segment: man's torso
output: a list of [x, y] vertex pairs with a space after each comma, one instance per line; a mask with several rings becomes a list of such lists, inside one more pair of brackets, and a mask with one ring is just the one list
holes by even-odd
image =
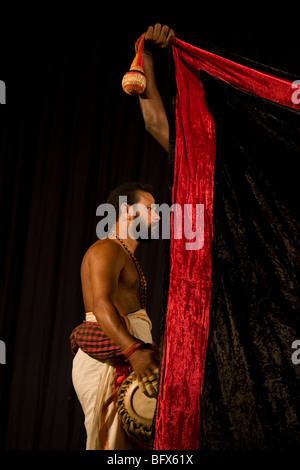
[[[139, 286], [139, 276], [133, 261], [129, 255], [120, 244], [120, 254], [124, 259], [124, 266], [119, 275], [117, 290], [113, 299], [113, 303], [120, 314], [126, 314], [140, 309], [141, 307], [137, 294]], [[91, 281], [91, 276], [89, 264], [89, 261], [96, 251], [92, 249], [97, 247], [97, 253], [101, 256], [102, 252], [105, 257], [105, 251], [109, 243], [116, 243], [118, 242], [109, 239], [99, 240], [87, 250], [83, 258], [81, 268], [81, 279], [83, 298], [85, 310], [87, 312], [93, 312], [93, 295]]]

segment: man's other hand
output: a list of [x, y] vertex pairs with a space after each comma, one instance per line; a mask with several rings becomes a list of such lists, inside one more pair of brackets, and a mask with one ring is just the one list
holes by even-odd
[[158, 352], [156, 351], [145, 349], [139, 349], [133, 353], [132, 353], [129, 360], [134, 371], [138, 379], [139, 383], [140, 390], [147, 396], [151, 398], [157, 397], [158, 393]]
[[130, 355], [129, 361], [139, 381], [144, 377], [151, 376], [157, 368], [159, 359], [156, 351], [149, 349], [141, 349], [137, 349], [137, 350]]

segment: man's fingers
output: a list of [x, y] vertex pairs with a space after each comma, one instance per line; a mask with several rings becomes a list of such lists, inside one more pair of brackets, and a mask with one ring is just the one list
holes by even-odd
[[139, 381], [139, 385], [141, 392], [145, 394], [149, 397], [156, 397], [158, 392], [158, 368], [155, 368], [150, 375], [146, 375]]
[[141, 379], [141, 381], [139, 381], [139, 387], [142, 393], [146, 393], [146, 388], [144, 383]]
[[156, 374], [153, 374], [149, 376], [148, 379], [151, 383], [153, 381], [156, 380], [157, 377]]
[[153, 33], [154, 29], [153, 26], [149, 26], [146, 33], [145, 37], [145, 41], [152, 41], [153, 39]]
[[160, 38], [159, 37], [160, 42], [165, 42], [166, 40], [166, 36], [167, 38], [170, 28], [168, 26], [164, 25], [161, 29]]
[[139, 375], [139, 380], [144, 382], [144, 383], [148, 381], [152, 381], [157, 379], [159, 374], [159, 369], [160, 368], [156, 367], [153, 369], [146, 369], [142, 375]]
[[146, 390], [146, 394], [150, 397], [152, 398], [157, 396], [157, 392], [156, 390], [151, 383], [147, 383], [145, 384]]
[[166, 47], [169, 47], [172, 43], [175, 37], [175, 33], [173, 29], [171, 28], [170, 27], [169, 31], [166, 41]]
[[174, 30], [168, 26], [167, 25], [161, 26], [161, 23], [157, 23], [153, 26], [149, 26], [146, 33], [145, 37], [145, 41], [151, 42], [157, 46], [162, 48], [166, 48], [170, 46], [175, 36]]
[[162, 30], [161, 24], [157, 23], [156, 25], [155, 23], [153, 34], [153, 41], [155, 41], [155, 42], [159, 40], [161, 34], [161, 30]]

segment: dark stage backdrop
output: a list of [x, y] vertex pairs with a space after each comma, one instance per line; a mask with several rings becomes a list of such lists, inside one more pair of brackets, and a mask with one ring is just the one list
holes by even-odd
[[299, 111], [275, 104], [232, 87], [204, 72], [202, 78], [207, 106], [214, 119], [216, 134], [216, 155], [214, 175], [214, 196], [212, 258], [212, 275], [209, 334], [201, 400], [200, 450], [297, 450], [300, 445], [300, 367], [292, 362], [292, 344], [300, 336], [299, 273], [299, 236], [298, 181], [300, 121]]
[[[96, 239], [96, 207], [105, 201], [109, 190], [124, 181], [135, 180], [153, 183], [157, 188], [157, 203], [168, 202], [168, 159], [166, 153], [145, 132], [137, 100], [126, 96], [121, 88], [121, 79], [132, 61], [134, 42], [147, 27], [157, 21], [170, 24], [188, 40], [188, 35], [292, 73], [298, 73], [294, 60], [296, 48], [279, 38], [275, 27], [266, 43], [264, 33], [253, 35], [252, 26], [246, 30], [240, 25], [230, 30], [215, 23], [215, 17], [200, 27], [158, 17], [146, 19], [144, 14], [143, 23], [127, 24], [120, 30], [113, 30], [114, 38], [98, 30], [94, 34], [84, 33], [78, 27], [78, 34], [69, 33], [69, 22], [65, 34], [58, 41], [55, 22], [51, 28], [51, 35], [43, 35], [43, 26], [29, 38], [30, 26], [24, 31], [12, 29], [6, 39], [6, 48], [1, 53], [0, 79], [5, 81], [7, 89], [7, 104], [0, 107], [1, 256], [0, 275], [1, 296], [0, 311], [0, 339], [6, 343], [6, 365], [0, 365], [0, 447], [6, 449], [84, 449], [85, 434], [81, 409], [73, 390], [71, 379], [72, 358], [69, 345], [69, 334], [84, 316], [80, 284], [80, 262], [85, 251]], [[148, 309], [154, 325], [154, 338], [158, 341], [163, 286], [165, 241], [157, 241], [137, 249], [137, 253], [149, 284]], [[158, 69], [163, 95], [167, 97], [167, 73], [163, 59]]]
[[[109, 53], [100, 41], [72, 44], [68, 41], [57, 44], [45, 44], [42, 55], [35, 48], [17, 51], [12, 80], [7, 79], [7, 104], [1, 108], [0, 124], [1, 184], [1, 308], [0, 324], [1, 340], [5, 341], [7, 354], [6, 365], [1, 365], [1, 445], [8, 449], [75, 449], [84, 447], [84, 434], [81, 409], [74, 394], [71, 382], [72, 356], [70, 350], [69, 336], [72, 330], [84, 317], [80, 280], [80, 266], [82, 257], [88, 247], [96, 241], [97, 205], [106, 202], [108, 191], [124, 181], [141, 181], [154, 184], [158, 191], [157, 203], [167, 202], [168, 156], [153, 139], [146, 134], [137, 99], [128, 97], [122, 90], [121, 81], [133, 58], [135, 35], [123, 41], [116, 52], [114, 61], [110, 60]], [[161, 295], [163, 275], [164, 240], [138, 248], [137, 253], [148, 281], [148, 309], [153, 322], [153, 335], [158, 339]]]

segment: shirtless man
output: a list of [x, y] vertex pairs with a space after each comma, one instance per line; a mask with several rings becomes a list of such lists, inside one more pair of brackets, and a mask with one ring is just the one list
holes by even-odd
[[[134, 256], [135, 249], [142, 240], [130, 236], [129, 227], [135, 216], [131, 211], [132, 204], [140, 204], [147, 209], [143, 222], [147, 228], [155, 227], [160, 217], [150, 208], [155, 202], [153, 195], [142, 183], [131, 192], [133, 202], [121, 205], [117, 220], [112, 233], [108, 238], [99, 240], [88, 249], [82, 261], [81, 272], [82, 289], [85, 311], [90, 313], [106, 335], [123, 351], [128, 351], [138, 338], [144, 342], [152, 342], [151, 331], [151, 322], [142, 306], [138, 296], [139, 282], [139, 275], [130, 255], [124, 247], [124, 243]], [[87, 449], [100, 449], [121, 450], [134, 448], [123, 433], [114, 407], [110, 409], [108, 423], [110, 431], [110, 441], [105, 448], [98, 438], [100, 417], [96, 410], [97, 405], [100, 414], [103, 401], [97, 397], [104, 381], [112, 372], [112, 366], [108, 363], [97, 361], [80, 350], [73, 360], [73, 384], [84, 411], [87, 434]], [[146, 129], [168, 152], [169, 141], [169, 127], [163, 104], [156, 86], [152, 55], [147, 48], [147, 44], [162, 48], [170, 47], [175, 33], [167, 27], [158, 24], [148, 28], [145, 39], [144, 66], [147, 84], [144, 94], [139, 98]], [[140, 348], [131, 353], [128, 360], [139, 381], [156, 374], [159, 359], [155, 350]], [[123, 320], [124, 316], [128, 319], [130, 328], [126, 327]]]
[[[139, 277], [137, 270], [132, 260], [118, 239], [111, 234], [111, 238], [99, 240], [89, 248], [83, 259], [81, 269], [81, 278], [85, 312], [93, 312], [101, 328], [110, 339], [124, 351], [135, 343], [136, 339], [126, 329], [121, 317], [142, 308], [138, 297]], [[139, 380], [147, 376], [151, 376], [158, 365], [156, 353], [152, 350], [146, 349], [139, 349], [130, 356], [129, 361]], [[135, 215], [130, 215], [130, 207], [124, 203], [121, 207], [121, 213], [114, 228], [115, 235], [119, 237], [120, 233], [124, 233], [124, 224], [127, 237], [121, 239], [134, 255], [136, 248], [140, 242], [130, 237], [128, 232], [130, 223], [134, 220]], [[136, 199], [135, 204], [140, 204], [146, 207], [149, 219], [145, 222], [148, 227], [155, 226], [159, 217], [151, 208], [155, 201], [152, 194], [142, 189], [135, 190]]]
[[[118, 312], [125, 314], [141, 308], [137, 295], [138, 281], [138, 274], [128, 255], [117, 240], [107, 239], [97, 241], [88, 251], [83, 260], [81, 274], [84, 303], [86, 312], [93, 311], [101, 328], [123, 351], [136, 341], [131, 336], [126, 330]], [[155, 80], [152, 54], [148, 52], [146, 47], [144, 53], [144, 63], [147, 86], [145, 92], [140, 99], [140, 103], [146, 129], [167, 151], [169, 144], [169, 126], [164, 107]], [[139, 379], [152, 373], [157, 365], [153, 351], [147, 350], [138, 350], [130, 356], [130, 362]], [[167, 26], [156, 24], [154, 27], [150, 26], [146, 32], [145, 41], [157, 47], [166, 48], [170, 46], [174, 37], [174, 31]], [[143, 204], [149, 209], [149, 225], [156, 220], [156, 215], [150, 212], [151, 204], [155, 204], [153, 196], [149, 193], [137, 190], [138, 203]], [[138, 245], [138, 241], [128, 237], [124, 241], [133, 253]], [[126, 217], [127, 227], [134, 218], [126, 213], [127, 208], [122, 207], [122, 215]], [[119, 220], [117, 226], [117, 235], [119, 235]]]

